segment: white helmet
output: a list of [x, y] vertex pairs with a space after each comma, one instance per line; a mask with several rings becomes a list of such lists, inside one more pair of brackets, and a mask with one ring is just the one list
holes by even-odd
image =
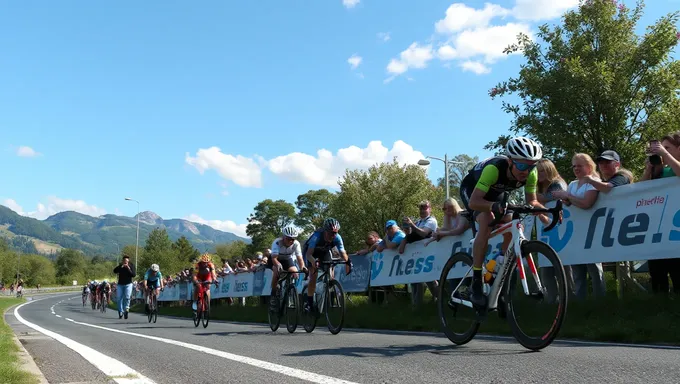
[[151, 266], [151, 270], [155, 272], [158, 272], [159, 271], [159, 267], [158, 264], [152, 264]]
[[295, 226], [291, 224], [292, 225], [288, 225], [282, 229], [282, 234], [287, 237], [293, 238], [297, 238], [300, 234], [300, 230]]
[[542, 151], [540, 145], [531, 139], [524, 137], [516, 137], [509, 140], [506, 145], [506, 153], [509, 158], [514, 159], [521, 159], [533, 161], [539, 161], [542, 157]]

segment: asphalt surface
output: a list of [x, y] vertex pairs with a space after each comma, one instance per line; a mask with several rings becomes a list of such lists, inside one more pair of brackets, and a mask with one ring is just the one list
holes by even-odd
[[[557, 342], [540, 352], [529, 352], [512, 339], [479, 337], [465, 346], [455, 346], [442, 335], [355, 331], [345, 330], [334, 336], [321, 326], [309, 335], [300, 326], [295, 334], [288, 334], [284, 325], [274, 334], [267, 326], [219, 322], [211, 322], [207, 328], [195, 327], [190, 319], [159, 317], [157, 324], [149, 324], [145, 316], [131, 313], [128, 320], [118, 318], [117, 311], [109, 310], [104, 314], [83, 306], [79, 295], [64, 294], [37, 298], [19, 309], [19, 314], [24, 320], [91, 348], [126, 365], [156, 383], [339, 383], [343, 380], [355, 383], [559, 383], [606, 381], [612, 383], [676, 383], [680, 374], [680, 349], [624, 346], [593, 343]], [[50, 383], [114, 383], [113, 379], [65, 345], [28, 327], [17, 320], [12, 311], [7, 311], [6, 319]], [[147, 340], [144, 335], [162, 339]], [[204, 346], [210, 350], [194, 350]]]

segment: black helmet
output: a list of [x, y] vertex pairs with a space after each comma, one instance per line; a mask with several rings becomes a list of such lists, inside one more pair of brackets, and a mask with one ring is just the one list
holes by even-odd
[[332, 218], [329, 218], [325, 219], [322, 226], [325, 231], [331, 231], [335, 233], [337, 233], [338, 232], [340, 228], [340, 224], [336, 219]]

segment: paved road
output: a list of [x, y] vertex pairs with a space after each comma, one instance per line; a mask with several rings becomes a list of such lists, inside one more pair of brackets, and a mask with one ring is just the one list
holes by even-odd
[[[211, 322], [207, 329], [195, 328], [190, 319], [159, 318], [157, 324], [149, 324], [145, 316], [131, 313], [129, 320], [119, 320], [115, 310], [102, 314], [82, 306], [79, 295], [63, 294], [39, 298], [19, 308], [19, 316], [50, 335], [45, 335], [21, 323], [11, 311], [5, 316], [50, 383], [247, 383], [440, 383], [554, 383], [607, 381], [613, 383], [675, 383], [680, 375], [680, 349], [618, 346], [586, 343], [558, 343], [540, 352], [528, 352], [512, 340], [493, 338], [479, 338], [462, 347], [453, 346], [446, 338], [434, 335], [343, 331], [334, 337], [323, 327], [308, 335], [300, 328], [292, 336], [284, 328], [273, 334], [267, 326]], [[89, 362], [71, 348], [78, 350], [91, 361]]]

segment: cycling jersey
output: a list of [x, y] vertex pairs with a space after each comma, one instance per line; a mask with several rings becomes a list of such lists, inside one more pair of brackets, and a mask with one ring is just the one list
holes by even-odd
[[196, 272], [197, 279], [204, 281], [210, 281], [212, 278], [212, 273], [215, 269], [214, 263], [210, 262], [199, 262], [195, 265], [194, 269]]
[[285, 259], [292, 259], [294, 255], [296, 257], [301, 257], [302, 255], [301, 247], [299, 242], [296, 239], [291, 246], [287, 247], [285, 246], [282, 238], [278, 238], [272, 243], [271, 250], [271, 255], [279, 255], [276, 257], [280, 260]]
[[479, 189], [486, 193], [484, 199], [488, 201], [504, 201], [507, 197], [506, 192], [510, 192], [523, 186], [526, 193], [535, 193], [537, 190], [538, 177], [536, 168], [532, 169], [528, 176], [527, 180], [523, 182], [508, 178], [508, 172], [510, 165], [506, 156], [497, 156], [485, 160], [475, 165], [469, 172], [463, 180], [460, 187], [461, 197], [465, 206], [469, 210], [468, 202], [475, 188]]
[[327, 253], [333, 249], [331, 248], [337, 247], [338, 252], [343, 252], [344, 248], [343, 241], [340, 234], [336, 234], [334, 238], [330, 243], [325, 240], [323, 229], [318, 231], [315, 231], [305, 243], [303, 247], [302, 253], [306, 254], [308, 249], [311, 247], [314, 251], [314, 257], [317, 258], [321, 255], [325, 255]]
[[157, 280], [162, 279], [162, 275], [160, 271], [156, 272], [155, 272], [150, 269], [148, 269], [145, 274], [144, 276], [144, 280], [152, 282], [159, 281]]

